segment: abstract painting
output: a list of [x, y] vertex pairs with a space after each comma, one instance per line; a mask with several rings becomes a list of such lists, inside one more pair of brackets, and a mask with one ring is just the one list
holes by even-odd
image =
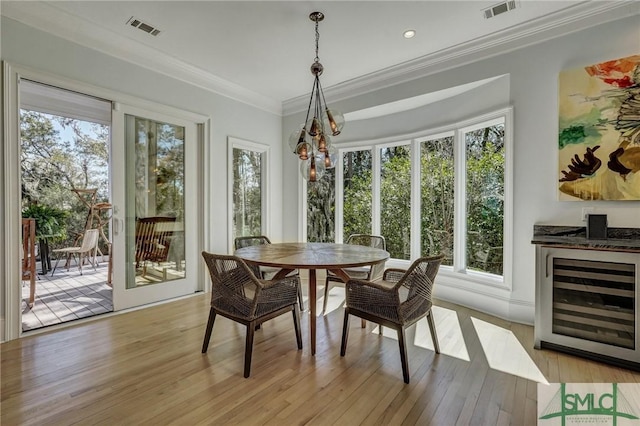
[[640, 200], [640, 54], [575, 69], [562, 71], [559, 76], [559, 200]]

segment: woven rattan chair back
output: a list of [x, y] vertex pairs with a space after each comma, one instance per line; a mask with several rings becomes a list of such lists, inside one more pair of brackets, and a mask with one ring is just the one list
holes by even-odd
[[427, 314], [432, 305], [432, 294], [434, 282], [441, 263], [444, 257], [442, 256], [434, 257], [423, 257], [415, 261], [400, 280], [397, 285], [405, 288], [408, 292], [406, 299], [400, 304], [400, 315], [403, 322], [407, 323], [411, 323]]
[[[234, 240], [234, 246], [235, 250], [242, 248], [251, 246], [272, 244], [269, 238], [263, 235], [257, 236], [250, 236], [236, 237]], [[264, 267], [262, 268], [257, 265], [250, 264], [249, 267], [258, 278], [266, 279], [270, 276], [275, 275], [280, 268], [272, 268]], [[304, 306], [302, 290], [300, 288], [299, 295], [299, 306], [301, 311], [304, 311]], [[291, 276], [300, 274], [295, 270], [286, 276]]]
[[[379, 235], [361, 234], [351, 234], [347, 239], [345, 244], [366, 246], [379, 249], [386, 250], [386, 241], [384, 237]], [[354, 278], [370, 280], [380, 278], [384, 269], [384, 262], [370, 267], [345, 269], [345, 271], [350, 277]], [[332, 282], [339, 283], [344, 282], [341, 278], [331, 272], [327, 272], [325, 282], [323, 304], [323, 316], [326, 312], [328, 303], [330, 286]]]
[[367, 246], [384, 250], [386, 250], [386, 241], [384, 237], [379, 235], [359, 234], [351, 234], [347, 239], [345, 243], [355, 245]]
[[210, 273], [212, 283], [211, 300], [212, 306], [233, 316], [249, 320], [255, 316], [257, 297], [255, 297], [260, 288], [258, 280], [251, 269], [239, 258], [234, 256], [218, 255], [207, 253], [203, 253], [203, 257]]
[[236, 250], [241, 248], [258, 245], [272, 244], [268, 237], [260, 235], [261, 236], [248, 236], [238, 237], [234, 239], [234, 247]]
[[434, 281], [445, 255], [441, 254], [436, 256], [424, 257], [415, 260], [407, 270], [393, 268], [387, 269], [384, 273], [382, 281], [372, 281], [351, 279], [346, 285], [346, 302], [341, 351], [341, 356], [345, 356], [349, 327], [349, 315], [354, 315], [366, 320], [374, 322], [382, 326], [397, 330], [404, 379], [405, 383], [409, 383], [409, 372], [405, 334], [407, 328], [426, 316], [434, 345], [435, 353], [440, 352], [433, 316], [431, 312]]

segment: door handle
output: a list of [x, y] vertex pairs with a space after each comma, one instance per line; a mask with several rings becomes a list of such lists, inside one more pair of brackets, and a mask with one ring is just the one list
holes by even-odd
[[113, 218], [113, 232], [115, 235], [119, 235], [123, 226], [120, 226], [124, 223], [123, 222], [121, 219], [117, 218]]

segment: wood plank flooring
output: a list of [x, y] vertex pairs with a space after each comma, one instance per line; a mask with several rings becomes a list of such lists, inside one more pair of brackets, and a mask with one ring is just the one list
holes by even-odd
[[[425, 327], [416, 337], [415, 328], [407, 334], [411, 384], [404, 385], [396, 339], [375, 333], [373, 323], [362, 329], [359, 321], [352, 318], [346, 357], [339, 356], [343, 312], [339, 308], [318, 319], [317, 356], [310, 356], [308, 338], [308, 312], [302, 315], [304, 349], [298, 352], [290, 314], [266, 323], [256, 332], [251, 377], [242, 378], [245, 328], [224, 318], [217, 317], [207, 355], [200, 352], [208, 311], [209, 295], [201, 294], [188, 298], [1, 344], [1, 424], [6, 425], [165, 425], [245, 424], [250, 425], [414, 425], [536, 425], [537, 407], [537, 382], [520, 376], [519, 371], [505, 372], [489, 366], [481, 341], [487, 337], [474, 326], [472, 318], [503, 328], [519, 342], [548, 382], [640, 382], [639, 373], [551, 351], [533, 349], [533, 329], [441, 301], [435, 315], [443, 353], [438, 355], [428, 348], [431, 340]], [[504, 345], [505, 366], [513, 350]], [[487, 344], [499, 347], [495, 339]]]
[[30, 309], [26, 302], [29, 296], [29, 283], [24, 280], [22, 290], [22, 331], [28, 331], [113, 311], [112, 296], [112, 288], [106, 283], [107, 275], [107, 263], [103, 262], [94, 270], [89, 264], [83, 269], [83, 276], [79, 274], [77, 267], [71, 267], [68, 272], [65, 268], [58, 268], [52, 278], [50, 271], [47, 275], [39, 275], [36, 284], [36, 296], [34, 306]]

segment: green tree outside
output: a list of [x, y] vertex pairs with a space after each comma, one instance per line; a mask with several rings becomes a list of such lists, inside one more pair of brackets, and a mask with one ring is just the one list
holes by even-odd
[[[504, 187], [504, 124], [500, 124], [465, 133], [466, 179], [466, 260], [468, 268], [500, 275], [503, 271], [502, 247], [503, 243]], [[454, 184], [455, 180], [453, 136], [424, 141], [420, 143], [421, 255], [445, 254], [444, 264], [452, 266], [454, 247]], [[409, 146], [392, 147], [381, 150], [381, 230], [392, 258], [410, 259], [411, 160]], [[343, 157], [344, 179], [344, 235], [371, 232], [372, 186], [371, 150], [347, 152]], [[319, 184], [309, 185], [308, 241], [331, 241], [333, 237], [334, 183], [332, 178]]]
[[[28, 212], [34, 209], [26, 210], [35, 205], [66, 211], [65, 225], [66, 237], [54, 241], [55, 246], [72, 246], [84, 228], [88, 210], [72, 189], [97, 188], [97, 202], [108, 202], [108, 157], [109, 127], [102, 125], [31, 111], [21, 110], [21, 177], [22, 209]], [[61, 130], [72, 137], [61, 137]], [[102, 247], [102, 252], [106, 253], [106, 247]]]

